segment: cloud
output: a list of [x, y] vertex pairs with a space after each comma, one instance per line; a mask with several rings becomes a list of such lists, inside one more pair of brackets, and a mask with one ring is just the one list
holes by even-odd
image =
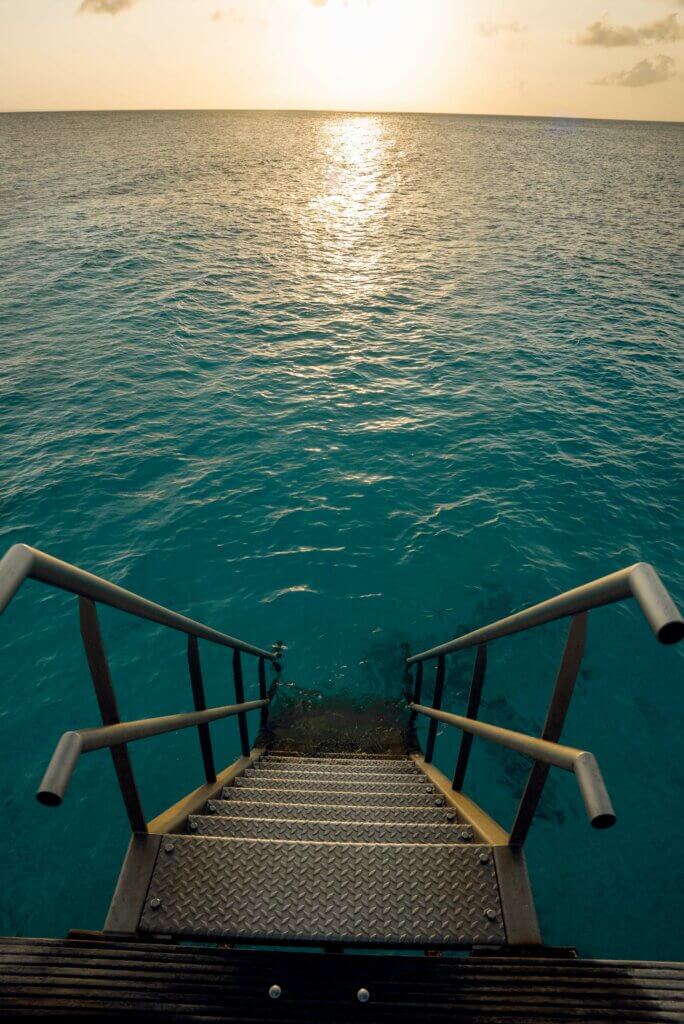
[[480, 34], [488, 38], [493, 37], [503, 32], [520, 33], [527, 31], [527, 25], [521, 23], [517, 20], [508, 22], [484, 22], [480, 23], [479, 28]]
[[252, 24], [264, 27], [268, 27], [268, 20], [260, 17], [254, 17], [242, 13], [234, 7], [232, 7], [225, 11], [218, 9], [211, 13], [210, 17], [213, 22], [218, 22], [224, 20], [234, 25], [243, 25]]
[[617, 72], [612, 72], [591, 84], [609, 86], [616, 86], [639, 87], [661, 83], [675, 77], [675, 61], [671, 56], [659, 55], [652, 60], [648, 59], [641, 60], [630, 69]]
[[115, 15], [133, 6], [135, 0], [82, 0], [78, 9], [78, 13], [106, 14]]
[[577, 45], [607, 47], [638, 46], [648, 42], [674, 42], [684, 38], [684, 26], [680, 25], [677, 14], [673, 13], [663, 18], [638, 27], [610, 25], [605, 18], [591, 24], [575, 40]]

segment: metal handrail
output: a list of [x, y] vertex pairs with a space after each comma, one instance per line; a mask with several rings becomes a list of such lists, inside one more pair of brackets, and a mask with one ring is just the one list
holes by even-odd
[[16, 544], [10, 548], [0, 562], [0, 615], [27, 578], [43, 582], [58, 588], [198, 638], [239, 651], [273, 661], [277, 661], [277, 653], [267, 651], [211, 628], [153, 602], [75, 566], [23, 544]]
[[465, 732], [521, 753], [537, 762], [558, 767], [575, 774], [590, 822], [594, 828], [603, 829], [610, 827], [615, 823], [616, 817], [596, 759], [592, 753], [492, 725], [488, 723], [438, 710], [420, 704], [410, 703], [410, 709], [414, 712], [455, 727]]
[[[59, 742], [37, 795], [41, 802], [53, 805], [60, 803], [80, 753], [109, 747], [129, 821], [134, 833], [145, 833], [147, 827], [126, 742], [192, 726], [197, 726], [207, 784], [214, 784], [217, 778], [209, 729], [210, 722], [233, 715], [238, 716], [242, 754], [249, 757], [250, 750], [246, 713], [261, 708], [261, 725], [263, 730], [268, 704], [264, 666], [267, 659], [279, 673], [283, 643], [279, 641], [268, 651], [213, 629], [72, 565], [23, 544], [11, 547], [0, 562], [0, 615], [26, 580], [33, 579], [77, 595], [82, 639], [90, 673], [103, 722], [103, 728], [66, 732]], [[97, 614], [96, 603], [104, 604], [187, 635], [187, 657], [195, 711], [137, 722], [121, 723]], [[199, 639], [232, 649], [236, 704], [210, 709], [206, 707], [198, 644]], [[245, 702], [241, 653], [258, 657], [259, 700]]]
[[[635, 598], [656, 637], [663, 644], [674, 644], [684, 638], [684, 620], [655, 570], [647, 562], [637, 564], [571, 590], [405, 659], [407, 667], [417, 665], [411, 708], [411, 723], [419, 712], [431, 719], [425, 746], [424, 761], [428, 765], [433, 759], [438, 720], [458, 727], [463, 733], [452, 785], [454, 792], [462, 791], [474, 735], [507, 746], [534, 760], [509, 837], [510, 846], [520, 847], [524, 842], [537, 809], [551, 764], [576, 773], [591, 822], [595, 827], [604, 828], [614, 824], [615, 816], [595, 758], [588, 752], [561, 746], [559, 742], [583, 655], [589, 610], [631, 598]], [[541, 737], [536, 738], [477, 721], [487, 659], [486, 643], [564, 618], [572, 618]], [[466, 717], [441, 711], [446, 655], [477, 646]], [[431, 659], [437, 659], [432, 709], [421, 704], [424, 664]]]
[[119, 747], [123, 744], [209, 723], [262, 708], [269, 704], [268, 698], [198, 711], [151, 718], [105, 726], [65, 732], [59, 740], [36, 795], [40, 803], [55, 807], [61, 803], [81, 754], [101, 749]]
[[514, 614], [405, 659], [408, 666], [514, 634], [553, 621], [581, 613], [599, 607], [632, 598], [636, 599], [642, 611], [658, 640], [665, 644], [675, 644], [684, 638], [684, 620], [654, 568], [650, 564], [641, 562], [561, 594]]

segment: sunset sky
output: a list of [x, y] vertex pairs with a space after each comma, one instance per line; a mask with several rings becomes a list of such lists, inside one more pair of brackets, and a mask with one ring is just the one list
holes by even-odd
[[684, 120], [684, 0], [517, 0], [157, 0], [0, 0], [0, 110], [201, 108], [260, 108], [419, 111]]

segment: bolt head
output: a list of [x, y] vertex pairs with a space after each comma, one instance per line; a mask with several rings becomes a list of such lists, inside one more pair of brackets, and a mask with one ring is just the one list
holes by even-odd
[[357, 1000], [362, 1003], [367, 1003], [370, 999], [370, 994], [368, 990], [364, 988], [360, 988], [357, 993]]
[[156, 910], [161, 906], [161, 899], [156, 897], [155, 897], [150, 900], [150, 905], [151, 909]]
[[496, 920], [497, 916], [497, 915], [496, 911], [490, 908], [485, 911], [485, 916], [490, 920]]
[[195, 831], [198, 829], [198, 825], [196, 821], [190, 821], [188, 826], [191, 831]]
[[482, 852], [479, 857], [479, 861], [483, 864], [488, 864], [489, 862], [489, 854], [485, 852]]
[[464, 842], [468, 842], [472, 840], [473, 836], [474, 835], [470, 832], [466, 832], [462, 833], [462, 839]]
[[282, 991], [281, 987], [276, 984], [271, 985], [268, 991], [268, 994], [271, 999], [277, 999], [281, 997]]
[[443, 806], [444, 804], [444, 798], [440, 796], [439, 796], [435, 798], [434, 802], [435, 806]]
[[174, 843], [172, 842], [167, 842], [164, 846], [165, 853], [169, 854], [173, 853], [174, 849]]

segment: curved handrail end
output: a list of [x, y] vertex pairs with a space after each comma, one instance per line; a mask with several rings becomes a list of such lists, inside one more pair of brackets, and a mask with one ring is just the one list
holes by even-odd
[[3, 612], [25, 580], [32, 572], [34, 561], [34, 549], [22, 543], [18, 543], [11, 546], [0, 561], [0, 615]]
[[83, 739], [80, 733], [74, 731], [70, 731], [63, 734], [58, 743], [36, 794], [37, 801], [47, 806], [59, 806], [62, 802], [72, 776], [79, 757], [83, 751]]
[[597, 761], [594, 755], [587, 751], [583, 751], [574, 759], [573, 768], [589, 819], [591, 826], [597, 829], [606, 829], [612, 827], [616, 822], [616, 816]]
[[631, 567], [628, 578], [631, 591], [658, 640], [663, 644], [672, 645], [684, 639], [684, 620], [657, 572], [650, 563], [640, 562]]

